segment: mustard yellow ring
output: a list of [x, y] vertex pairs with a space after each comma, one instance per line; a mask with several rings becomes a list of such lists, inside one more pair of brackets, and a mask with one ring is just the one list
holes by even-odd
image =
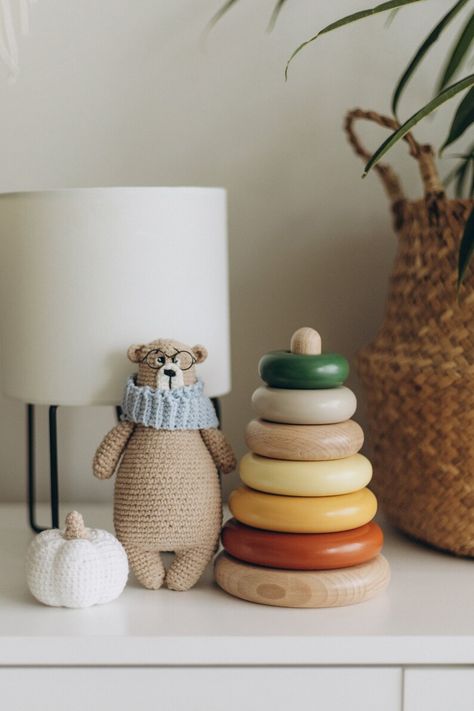
[[367, 524], [376, 515], [377, 501], [373, 493], [367, 488], [351, 493], [337, 496], [319, 497], [302, 497], [273, 495], [253, 490], [246, 487], [241, 487], [231, 492], [229, 499], [229, 507], [234, 517], [244, 524], [265, 530], [300, 533], [324, 533], [348, 530]]
[[244, 484], [259, 491], [280, 495], [310, 497], [331, 496], [345, 494], [364, 488], [370, 481], [372, 477], [372, 467], [370, 462], [365, 456], [358, 454], [337, 460], [317, 461], [294, 461], [270, 459], [251, 453], [247, 453], [240, 462], [240, 477]]

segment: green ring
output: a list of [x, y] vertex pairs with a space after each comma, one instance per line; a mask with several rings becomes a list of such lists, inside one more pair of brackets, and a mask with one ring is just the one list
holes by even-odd
[[347, 360], [344, 356], [334, 353], [316, 355], [302, 354], [296, 354], [289, 351], [273, 351], [263, 356], [260, 360], [258, 368], [260, 376], [265, 383], [271, 387], [289, 389], [327, 389], [342, 386], [349, 374], [349, 365]]

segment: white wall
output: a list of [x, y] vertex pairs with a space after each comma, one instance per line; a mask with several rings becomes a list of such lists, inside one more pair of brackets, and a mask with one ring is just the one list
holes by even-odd
[[[335, 17], [369, 3], [351, 0], [338, 3], [288, 0], [274, 34], [263, 31], [274, 1], [241, 0], [202, 45], [202, 30], [222, 0], [40, 0], [32, 9], [31, 36], [20, 39], [21, 75], [13, 85], [0, 73], [0, 191], [34, 188], [103, 185], [223, 185], [229, 190], [233, 369], [233, 393], [224, 400], [225, 428], [240, 454], [243, 450], [243, 427], [251, 416], [250, 395], [258, 381], [256, 367], [259, 356], [269, 349], [285, 346], [294, 328], [309, 323], [321, 330], [326, 347], [353, 358], [358, 348], [372, 337], [381, 318], [388, 275], [395, 247], [386, 201], [375, 175], [360, 181], [361, 165], [346, 143], [341, 128], [344, 112], [354, 106], [388, 111], [391, 86], [423, 34], [422, 19], [428, 15], [430, 27], [446, 7], [446, 0], [432, 0], [400, 12], [389, 29], [384, 29], [384, 19], [376, 18], [322, 39], [294, 62], [287, 85], [283, 80], [284, 62], [295, 45]], [[113, 423], [112, 411], [67, 409], [60, 413], [61, 496], [63, 500], [111, 499], [113, 483], [93, 480], [90, 463], [96, 443]], [[20, 403], [0, 400], [0, 500], [18, 500], [24, 497], [25, 465], [24, 409]], [[436, 52], [424, 64], [403, 106], [405, 116], [430, 96]], [[415, 167], [402, 148], [389, 159], [399, 167], [409, 194], [417, 195], [421, 189]], [[448, 124], [448, 114], [441, 110], [434, 121], [428, 121], [416, 133], [423, 140], [440, 140]], [[372, 147], [385, 135], [379, 129], [361, 129]], [[41, 479], [45, 480], [46, 464], [43, 446]], [[43, 422], [38, 436], [46, 436]]]

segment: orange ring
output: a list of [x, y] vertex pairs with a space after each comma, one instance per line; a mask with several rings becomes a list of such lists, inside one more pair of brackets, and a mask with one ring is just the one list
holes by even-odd
[[235, 519], [230, 519], [223, 527], [221, 537], [224, 549], [235, 558], [249, 563], [276, 568], [299, 570], [315, 570], [334, 569], [348, 567], [369, 561], [381, 552], [383, 544], [383, 534], [381, 529], [374, 521], [354, 529], [335, 533], [309, 534], [281, 533], [253, 528], [239, 522]]

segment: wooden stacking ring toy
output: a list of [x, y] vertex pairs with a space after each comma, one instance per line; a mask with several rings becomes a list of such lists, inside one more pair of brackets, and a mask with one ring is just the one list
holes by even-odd
[[285, 569], [304, 570], [327, 570], [348, 567], [369, 561], [381, 552], [383, 542], [383, 533], [375, 521], [351, 530], [333, 533], [309, 534], [286, 533], [267, 531], [246, 526], [235, 519], [229, 519], [222, 529], [222, 543], [225, 550], [235, 558], [253, 564]]
[[252, 420], [247, 426], [245, 439], [248, 448], [254, 453], [271, 458], [285, 460], [316, 461], [340, 459], [351, 456], [359, 451], [363, 445], [364, 437], [362, 428], [353, 420], [335, 424], [325, 425], [292, 425], [268, 422], [263, 420]]
[[351, 418], [357, 408], [357, 401], [353, 392], [344, 386], [329, 389], [317, 390], [303, 390], [299, 389], [291, 390], [279, 388], [271, 388], [267, 386], [261, 386], [255, 390], [252, 396], [252, 403], [257, 416], [265, 420], [289, 424], [316, 425], [338, 423], [345, 421]]
[[374, 518], [377, 508], [377, 499], [367, 487], [351, 493], [336, 496], [314, 497], [278, 496], [260, 492], [244, 487], [240, 487], [231, 492], [229, 499], [229, 507], [234, 517], [241, 522], [253, 527], [274, 531], [301, 533], [323, 533], [349, 530], [366, 524]]
[[255, 490], [281, 495], [309, 497], [330, 496], [345, 494], [364, 488], [370, 481], [372, 477], [372, 465], [366, 457], [360, 454], [356, 454], [341, 460], [317, 461], [295, 461], [270, 459], [251, 453], [247, 453], [240, 462], [240, 477], [243, 483]]
[[273, 351], [263, 356], [259, 363], [259, 374], [263, 381], [270, 387], [290, 389], [322, 389], [339, 387], [345, 382], [349, 373], [349, 365], [346, 359], [338, 354], [324, 354], [314, 355], [293, 353], [289, 351]]
[[216, 581], [222, 589], [233, 596], [255, 603], [284, 607], [303, 608], [314, 608], [335, 607], [359, 603], [369, 599], [386, 588], [390, 578], [390, 571], [388, 563], [382, 555], [378, 555], [369, 562], [340, 570], [312, 571], [295, 571], [261, 567], [241, 562], [222, 551], [216, 559], [214, 572]]

